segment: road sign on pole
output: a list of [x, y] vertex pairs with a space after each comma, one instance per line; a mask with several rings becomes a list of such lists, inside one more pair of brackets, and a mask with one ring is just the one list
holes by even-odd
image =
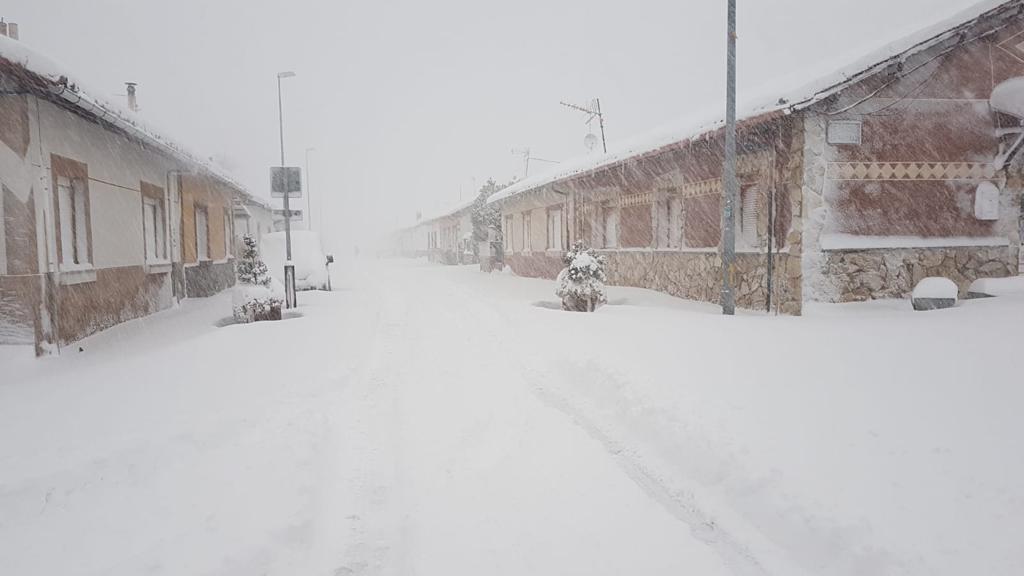
[[290, 210], [278, 209], [274, 209], [272, 214], [276, 217], [283, 218], [287, 217], [293, 220], [302, 221], [304, 214], [304, 210], [300, 209], [296, 210], [294, 209]]
[[287, 192], [289, 198], [302, 198], [302, 184], [301, 169], [298, 167], [271, 167], [271, 192], [273, 198], [283, 198]]

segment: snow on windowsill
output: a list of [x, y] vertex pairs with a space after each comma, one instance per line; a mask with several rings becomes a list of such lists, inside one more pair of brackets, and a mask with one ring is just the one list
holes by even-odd
[[1009, 246], [1009, 241], [1004, 237], [938, 237], [934, 238], [910, 236], [863, 236], [850, 234], [837, 233], [833, 234], [823, 234], [820, 239], [820, 247], [824, 251], [860, 250], [883, 249], [922, 248], [981, 247], [1000, 247]]

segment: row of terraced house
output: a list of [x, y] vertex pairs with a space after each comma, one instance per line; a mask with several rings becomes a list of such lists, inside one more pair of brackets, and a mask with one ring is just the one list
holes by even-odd
[[221, 171], [141, 124], [134, 115], [96, 99], [59, 65], [15, 39], [0, 34], [0, 298], [0, 344], [33, 344], [38, 354], [53, 351], [113, 325], [171, 307], [183, 298], [208, 296], [234, 284], [235, 222], [247, 224], [251, 212], [268, 208]]
[[[738, 255], [731, 275], [740, 307], [798, 315], [806, 302], [844, 302], [907, 297], [919, 279], [938, 275], [954, 280], [964, 294], [974, 279], [1015, 275], [1021, 272], [1022, 125], [1024, 121], [1024, 1], [988, 0], [914, 35], [886, 44], [885, 48], [845, 68], [785, 94], [770, 94], [762, 106], [748, 108], [739, 120], [739, 187], [735, 226]], [[551, 172], [518, 182], [489, 199], [501, 212], [502, 261], [519, 275], [553, 278], [563, 266], [562, 255], [571, 242], [581, 241], [604, 252], [611, 284], [649, 288], [693, 300], [717, 302], [723, 274], [720, 253], [724, 123], [713, 121], [667, 128], [620, 151], [564, 163]], [[403, 230], [398, 236], [406, 254], [426, 254], [443, 263], [461, 261], [451, 251], [458, 244], [419, 242], [460, 221], [458, 210]], [[468, 231], [458, 227], [446, 237], [463, 238]]]

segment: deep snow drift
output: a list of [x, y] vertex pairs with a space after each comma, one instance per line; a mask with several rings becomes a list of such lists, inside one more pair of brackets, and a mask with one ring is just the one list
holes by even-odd
[[608, 287], [609, 304], [592, 315], [558, 312], [553, 282], [479, 273], [472, 268], [390, 263], [367, 266], [347, 292], [299, 294], [301, 316], [275, 323], [214, 327], [232, 312], [227, 294], [124, 325], [82, 342], [83, 352], [34, 362], [28, 349], [0, 349], [0, 565], [13, 574], [743, 574], [848, 576], [866, 574], [1024, 574], [1018, 535], [1024, 530], [1024, 424], [1017, 414], [1024, 398], [1017, 363], [1024, 296], [965, 301], [954, 309], [915, 314], [907, 302], [810, 307], [805, 318], [716, 315], [716, 309], [642, 290]]

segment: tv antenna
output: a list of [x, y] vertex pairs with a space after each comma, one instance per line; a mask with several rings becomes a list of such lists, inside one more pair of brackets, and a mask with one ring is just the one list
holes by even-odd
[[[561, 101], [560, 104], [574, 110], [587, 114], [586, 125], [587, 123], [588, 129], [595, 118], [599, 121], [601, 136], [601, 141], [603, 152], [607, 153], [604, 124], [604, 119], [600, 104], [599, 98], [595, 98], [588, 106], [583, 106]], [[596, 146], [596, 137], [591, 131], [584, 139], [584, 144], [590, 151]]]
[[529, 169], [530, 160], [554, 164], [560, 163], [557, 161], [541, 158], [531, 156], [531, 152], [530, 148], [527, 147], [523, 148], [512, 148], [512, 154], [522, 156], [524, 164], [524, 179], [528, 177]]

